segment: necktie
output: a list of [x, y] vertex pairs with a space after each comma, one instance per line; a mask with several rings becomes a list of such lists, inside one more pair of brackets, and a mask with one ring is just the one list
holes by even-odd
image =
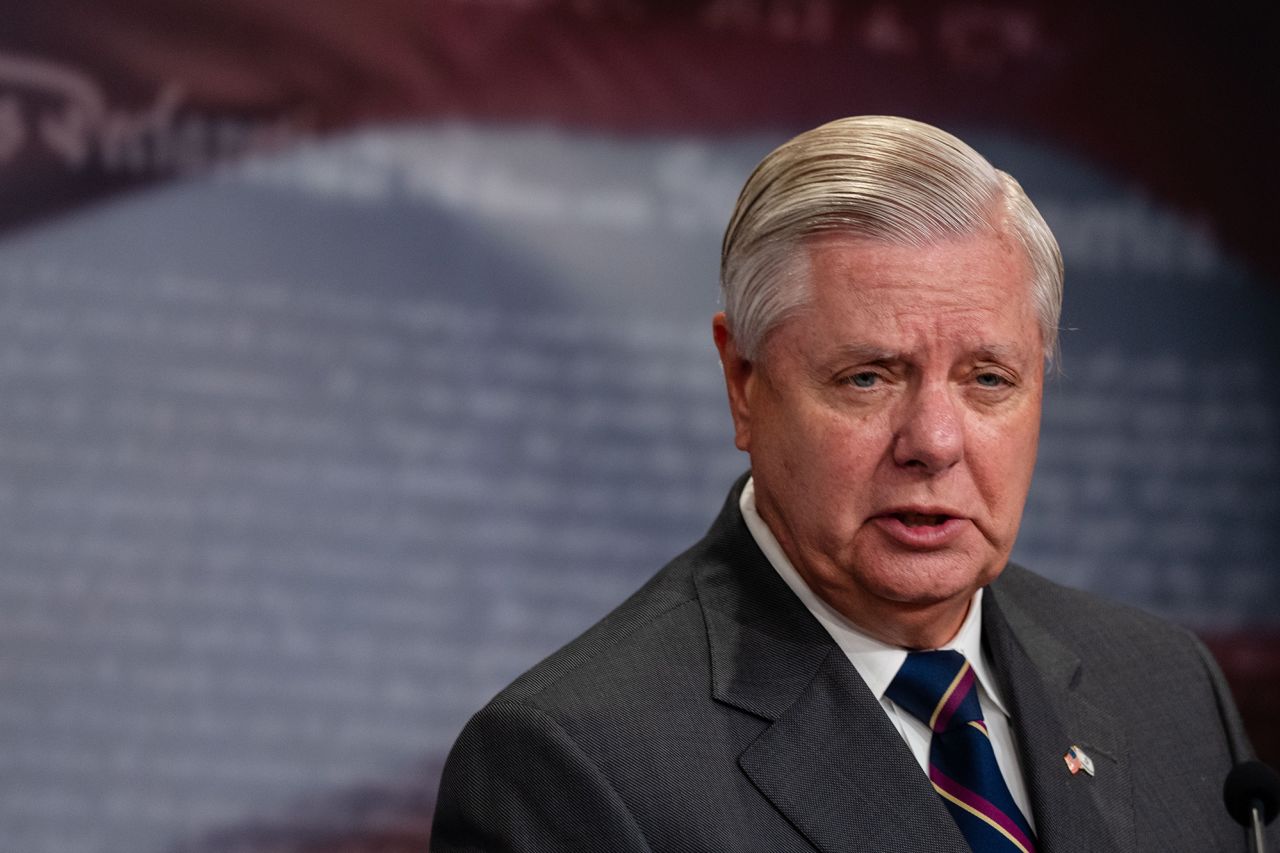
[[911, 652], [886, 692], [893, 701], [930, 727], [932, 732], [929, 757], [929, 777], [974, 853], [1035, 853], [1033, 833], [1013, 799], [999, 769], [979, 705], [975, 675], [967, 660], [957, 651]]

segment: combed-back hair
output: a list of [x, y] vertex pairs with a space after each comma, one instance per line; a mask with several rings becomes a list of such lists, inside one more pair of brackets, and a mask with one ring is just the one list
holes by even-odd
[[893, 244], [924, 246], [944, 240], [986, 233], [1014, 238], [1029, 260], [1032, 294], [1041, 328], [1046, 360], [1056, 357], [1064, 272], [1059, 246], [1042, 217], [1015, 179], [996, 168], [961, 140], [928, 124], [900, 117], [862, 116], [838, 119], [801, 134], [773, 150], [757, 166], [740, 193], [722, 244], [720, 284], [728, 326], [743, 357], [758, 360], [766, 335], [806, 301], [807, 255], [801, 248], [806, 238], [833, 231]]

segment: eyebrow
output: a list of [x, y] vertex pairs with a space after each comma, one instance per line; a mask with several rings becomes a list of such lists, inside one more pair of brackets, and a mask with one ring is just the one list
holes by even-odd
[[1016, 360], [1022, 351], [1019, 347], [1007, 344], [984, 344], [972, 350], [972, 355], [985, 359], [996, 361], [1005, 362]]
[[[837, 355], [842, 360], [864, 363], [883, 363], [906, 360], [907, 355], [903, 351], [870, 344], [846, 344], [837, 348]], [[986, 343], [973, 348], [966, 353], [975, 359], [1005, 362], [1016, 360], [1021, 350], [1015, 345], [999, 343]]]
[[900, 359], [902, 355], [900, 351], [872, 345], [856, 344], [848, 344], [837, 347], [837, 355], [841, 360], [854, 361], [861, 363], [871, 363], [888, 362]]

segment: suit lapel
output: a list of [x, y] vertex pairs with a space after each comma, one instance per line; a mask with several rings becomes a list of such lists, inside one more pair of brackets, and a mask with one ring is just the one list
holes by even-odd
[[738, 765], [764, 797], [819, 850], [829, 853], [844, 851], [969, 851], [954, 823], [884, 711], [835, 643], [774, 571], [756, 545], [737, 511], [737, 488], [709, 537], [709, 557], [695, 577], [708, 631], [714, 698], [769, 722], [756, 740], [744, 742]]
[[[1133, 792], [1129, 774], [1128, 749], [1121, 727], [1109, 715], [1084, 700], [1073, 690], [1081, 675], [1081, 661], [1018, 606], [1016, 595], [1000, 579], [989, 590], [984, 602], [984, 641], [1010, 707], [1012, 727], [1017, 734], [1020, 756], [1034, 814], [1040, 853], [1075, 850], [1106, 851], [1135, 851]], [[1084, 750], [1093, 759], [1096, 775], [1070, 774], [1063, 756], [1073, 744]], [[1024, 571], [1011, 566], [1005, 574]]]
[[968, 847], [899, 734], [842, 653], [834, 646], [812, 681], [784, 714], [740, 755], [739, 766], [773, 805], [821, 851], [949, 851], [968, 853]]

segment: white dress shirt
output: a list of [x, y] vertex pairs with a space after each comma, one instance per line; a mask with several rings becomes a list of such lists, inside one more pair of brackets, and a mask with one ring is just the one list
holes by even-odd
[[[904, 739], [923, 770], [927, 773], [931, 732], [926, 724], [896, 705], [885, 693], [907, 656], [907, 649], [888, 645], [866, 634], [812, 591], [790, 562], [772, 532], [756, 510], [753, 479], [748, 479], [740, 497], [740, 507], [747, 526], [757, 544], [777, 572], [843, 651], [884, 709], [890, 720]], [[970, 663], [976, 677], [979, 701], [999, 767], [1017, 805], [1034, 829], [1027, 791], [1005, 705], [981, 644], [983, 589], [975, 593], [963, 624], [955, 636], [940, 648], [958, 650]]]

